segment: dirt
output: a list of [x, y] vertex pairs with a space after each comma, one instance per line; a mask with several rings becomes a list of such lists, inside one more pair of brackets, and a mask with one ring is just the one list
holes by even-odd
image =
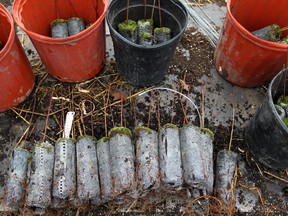
[[[32, 151], [35, 144], [44, 137], [53, 143], [61, 136], [63, 128], [63, 113], [72, 110], [76, 111], [75, 122], [72, 136], [76, 138], [83, 134], [93, 135], [98, 139], [106, 136], [109, 130], [117, 126], [126, 126], [132, 130], [136, 127], [143, 125], [155, 130], [167, 123], [172, 123], [180, 127], [188, 123], [198, 125], [200, 119], [196, 117], [191, 119], [186, 116], [195, 111], [188, 106], [187, 102], [177, 95], [168, 95], [168, 102], [160, 107], [160, 93], [154, 92], [141, 97], [137, 94], [144, 89], [135, 88], [124, 82], [116, 71], [114, 62], [107, 63], [104, 69], [94, 78], [81, 84], [75, 84], [61, 83], [46, 73], [41, 61], [37, 61], [33, 63], [36, 76], [36, 82], [34, 90], [28, 98], [16, 108], [0, 114], [0, 161], [8, 161], [11, 151], [16, 143]], [[241, 127], [234, 127], [232, 150], [239, 154], [241, 158], [239, 165], [238, 178], [239, 182], [238, 187], [253, 192], [259, 200], [251, 213], [241, 213], [236, 211], [235, 215], [283, 215], [287, 214], [288, 193], [287, 178], [287, 173], [281, 170], [277, 171], [268, 169], [255, 161], [248, 151], [244, 138], [245, 128]], [[175, 53], [165, 80], [161, 82], [158, 86], [166, 86], [170, 77], [176, 77], [170, 88], [175, 88], [182, 93], [195, 95], [195, 103], [201, 104], [201, 93], [192, 87], [202, 85], [201, 79], [204, 75], [209, 79], [213, 78], [212, 74], [214, 49], [206, 38], [194, 28], [186, 29], [181, 41]], [[89, 208], [75, 209], [64, 209], [63, 211], [49, 210], [48, 215], [74, 215], [78, 212], [82, 215], [149, 215], [153, 214], [162, 215], [179, 215], [188, 204], [187, 200], [181, 200], [179, 205], [172, 195], [169, 200], [173, 207], [164, 202], [144, 208], [134, 208], [134, 213], [129, 213], [112, 205], [107, 205], [94, 209]], [[206, 116], [205, 125], [215, 133], [214, 147], [214, 161], [218, 150], [227, 149], [231, 138], [231, 127], [216, 124]], [[0, 177], [0, 185], [4, 186], [7, 170], [2, 170]], [[46, 127], [45, 124], [48, 108], [52, 114]], [[286, 181], [277, 180], [267, 172], [280, 177]], [[225, 7], [225, 1], [216, 0], [217, 4]], [[52, 107], [48, 106], [53, 91]], [[219, 84], [216, 88], [220, 93], [223, 87]], [[29, 51], [30, 59], [34, 58], [33, 52]], [[235, 121], [240, 121], [242, 116], [236, 116]], [[43, 134], [45, 126], [48, 134]], [[172, 108], [166, 110], [165, 106]], [[27, 142], [19, 142], [23, 139]], [[184, 82], [179, 84], [180, 80]]]

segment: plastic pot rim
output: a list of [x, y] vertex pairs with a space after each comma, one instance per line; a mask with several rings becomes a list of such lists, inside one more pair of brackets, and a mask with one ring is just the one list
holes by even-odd
[[[117, 35], [117, 37], [121, 38], [122, 40], [123, 41], [131, 46], [132, 46], [146, 50], [157, 49], [176, 40], [179, 36], [183, 34], [183, 33], [186, 29], [188, 21], [188, 19], [186, 19], [182, 29], [180, 30], [178, 34], [174, 36], [169, 40], [162, 43], [149, 46], [145, 46], [132, 42], [121, 35], [111, 24], [109, 19], [108, 18], [108, 11], [110, 11], [110, 9], [115, 2], [116, 1], [112, 1], [108, 8], [106, 16], [107, 23], [109, 27], [109, 29], [113, 31], [113, 33]], [[184, 14], [185, 13], [187, 17], [188, 15], [187, 9], [184, 5], [183, 8], [181, 6], [181, 11], [182, 9]], [[137, 5], [133, 5], [133, 7], [144, 6], [141, 4]], [[176, 5], [178, 6], [177, 3]], [[131, 5], [129, 8], [130, 9]]]
[[90, 35], [93, 31], [96, 26], [100, 25], [105, 17], [107, 11], [108, 5], [106, 0], [103, 0], [105, 6], [103, 12], [93, 24], [79, 33], [75, 35], [69, 36], [65, 38], [54, 38], [36, 33], [27, 29], [22, 22], [20, 13], [21, 15], [22, 10], [19, 10], [19, 4], [16, 5], [16, 2], [18, 3], [20, 0], [18, 1], [14, 1], [13, 5], [12, 6], [12, 11], [13, 17], [18, 26], [29, 36], [36, 40], [43, 42], [54, 44], [72, 43], [82, 39]]
[[227, 13], [229, 16], [226, 15], [226, 19], [227, 17], [231, 23], [235, 28], [239, 34], [240, 34], [246, 39], [252, 43], [255, 44], [260, 47], [263, 48], [274, 51], [287, 51], [288, 47], [288, 44], [280, 44], [282, 43], [273, 42], [261, 39], [255, 36], [249, 31], [245, 28], [236, 20], [231, 11], [230, 7], [231, 3], [234, 0], [228, 0], [226, 5], [227, 11]]
[[6, 43], [0, 52], [0, 61], [8, 54], [11, 49], [12, 46], [15, 38], [16, 37], [15, 32], [14, 23], [13, 19], [11, 15], [8, 11], [3, 4], [0, 4], [0, 15], [6, 18], [8, 18], [7, 19], [9, 23], [11, 28], [9, 34], [8, 39]]
[[284, 69], [280, 71], [272, 80], [269, 85], [268, 92], [268, 102], [269, 104], [272, 108], [272, 112], [274, 113], [275, 117], [276, 118], [278, 123], [281, 125], [282, 125], [283, 129], [287, 131], [288, 134], [288, 128], [282, 120], [278, 114], [278, 113], [273, 102], [272, 91], [272, 85], [273, 85], [275, 80], [280, 76], [283, 74], [281, 73], [288, 73], [287, 70], [288, 69]]

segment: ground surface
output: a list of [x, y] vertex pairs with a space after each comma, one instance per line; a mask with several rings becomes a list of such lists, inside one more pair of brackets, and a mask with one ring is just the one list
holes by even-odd
[[[2, 192], [0, 198], [4, 196], [4, 188], [11, 151], [17, 144], [32, 150], [35, 143], [42, 140], [46, 117], [49, 107], [49, 101], [53, 91], [53, 97], [46, 139], [53, 143], [61, 136], [63, 125], [63, 114], [72, 109], [76, 112], [74, 129], [72, 135], [75, 139], [82, 134], [94, 135], [98, 139], [107, 135], [108, 131], [115, 126], [126, 126], [132, 130], [137, 126], [148, 126], [155, 130], [167, 123], [172, 123], [180, 127], [188, 123], [199, 126], [201, 118], [197, 114], [193, 106], [177, 94], [162, 90], [156, 90], [141, 96], [139, 95], [144, 89], [135, 88], [123, 81], [115, 68], [111, 38], [107, 35], [107, 64], [101, 73], [91, 80], [78, 84], [63, 84], [48, 75], [28, 40], [24, 41], [27, 54], [32, 63], [36, 77], [36, 84], [33, 92], [22, 104], [6, 112], [0, 113], [0, 183]], [[199, 111], [205, 115], [204, 126], [212, 130], [215, 134], [214, 147], [214, 160], [219, 150], [226, 149], [231, 145], [231, 150], [240, 155], [239, 166], [237, 174], [238, 183], [235, 189], [236, 199], [236, 208], [235, 215], [287, 215], [288, 201], [288, 177], [284, 170], [270, 170], [261, 165], [250, 155], [245, 142], [244, 132], [248, 122], [256, 111], [264, 97], [266, 92], [265, 88], [246, 89], [235, 86], [222, 79], [214, 68], [213, 61], [214, 48], [209, 41], [191, 21], [175, 53], [166, 76], [156, 87], [164, 87], [179, 91], [191, 98], [199, 108]], [[57, 214], [74, 215], [78, 212], [84, 215], [127, 214], [135, 214], [180, 215], [187, 210], [192, 200], [181, 199], [171, 195], [159, 204], [145, 207], [139, 207], [139, 203], [131, 208], [119, 208], [113, 205], [104, 206], [97, 209], [86, 208], [82, 209], [65, 209]], [[199, 1], [202, 5], [203, 9], [208, 8], [210, 13], [222, 11], [225, 5], [224, 0], [218, 0], [212, 4], [204, 1]], [[48, 214], [55, 215], [56, 211], [50, 210]], [[217, 214], [211, 208], [210, 214]], [[223, 14], [218, 20], [223, 21]], [[232, 124], [234, 131], [231, 135]], [[233, 109], [236, 114], [233, 118]], [[7, 6], [10, 2], [4, 2]]]

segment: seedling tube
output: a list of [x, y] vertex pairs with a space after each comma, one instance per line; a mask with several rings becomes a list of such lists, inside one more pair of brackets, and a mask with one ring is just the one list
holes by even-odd
[[92, 203], [94, 205], [98, 205], [100, 201], [100, 191], [99, 178], [98, 167], [96, 147], [96, 140], [92, 137], [80, 137], [76, 144], [77, 166], [77, 193], [80, 204], [88, 204]]
[[31, 168], [30, 179], [27, 192], [28, 193], [27, 200], [27, 205], [31, 207], [37, 207], [43, 209], [45, 209], [51, 205], [51, 199], [52, 181], [53, 177], [54, 157], [54, 146], [50, 144], [47, 140], [46, 142], [39, 143], [35, 145], [35, 149], [32, 158]]
[[131, 190], [134, 185], [135, 177], [135, 172], [134, 159], [135, 155], [134, 150], [131, 139], [132, 135], [130, 130], [126, 128], [122, 127], [117, 127], [112, 129], [109, 133], [110, 158], [111, 162], [111, 171], [113, 190], [113, 195], [118, 195], [126, 192]]
[[236, 168], [237, 162], [237, 154], [231, 151], [226, 150], [222, 150], [217, 153], [216, 170], [215, 191], [216, 195], [220, 200], [224, 206], [234, 206], [233, 201], [234, 203], [233, 190], [233, 185], [234, 173]]
[[161, 128], [159, 132], [159, 152], [160, 174], [163, 185], [169, 189], [178, 188], [183, 184], [183, 175], [181, 155], [180, 146], [179, 134], [179, 130], [177, 126], [168, 124]]
[[22, 148], [16, 148], [13, 152], [13, 156], [10, 167], [6, 185], [6, 206], [13, 209], [14, 210], [18, 210], [21, 206], [23, 202], [23, 197], [26, 180], [27, 174], [27, 166], [30, 154], [28, 151]]
[[75, 35], [79, 33], [85, 29], [85, 25], [83, 19], [75, 17], [74, 17], [72, 18], [71, 18], [67, 21], [68, 29], [69, 36]]
[[181, 129], [180, 134], [181, 149], [183, 168], [184, 176], [184, 180], [189, 186], [200, 189], [204, 190], [211, 194], [213, 191], [213, 183], [214, 179], [213, 168], [213, 141], [210, 135], [206, 132], [202, 132], [200, 128], [192, 126], [186, 126]]
[[51, 26], [51, 33], [53, 38], [65, 38], [69, 36], [68, 31], [67, 21], [62, 19], [57, 19], [53, 21], [50, 26]]
[[100, 139], [97, 143], [96, 148], [97, 146], [97, 154], [99, 170], [100, 185], [101, 191], [101, 203], [104, 203], [112, 199], [112, 182], [111, 173], [110, 158], [109, 145], [109, 141], [107, 137]]
[[137, 128], [136, 131], [136, 168], [137, 184], [137, 188], [141, 195], [147, 193], [151, 190], [159, 189], [160, 178], [158, 156], [158, 134], [154, 131], [148, 128]]
[[55, 160], [54, 167], [53, 190], [53, 207], [56, 208], [65, 207], [74, 200], [76, 191], [76, 171], [75, 156], [76, 158], [75, 151], [75, 144], [73, 140], [65, 138], [61, 138], [56, 142], [55, 147]]

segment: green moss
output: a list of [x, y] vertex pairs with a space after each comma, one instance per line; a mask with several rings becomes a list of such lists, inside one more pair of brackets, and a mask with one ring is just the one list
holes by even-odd
[[97, 141], [97, 144], [102, 142], [106, 142], [110, 139], [107, 137], [103, 137]]
[[203, 132], [209, 134], [212, 140], [214, 141], [215, 135], [214, 137], [214, 132], [207, 128], [201, 128], [201, 132]]
[[279, 41], [282, 34], [281, 29], [281, 27], [279, 25], [275, 24], [273, 24], [268, 32], [268, 36], [270, 41]]
[[140, 19], [138, 22], [142, 23], [149, 22], [151, 27], [153, 28], [154, 23], [153, 19]]
[[167, 33], [171, 33], [171, 29], [166, 27], [161, 27], [163, 28], [156, 28], [155, 27], [154, 32]]
[[51, 26], [54, 26], [61, 23], [66, 23], [67, 21], [63, 19], [57, 19], [51, 22]]
[[287, 104], [288, 104], [288, 96], [285, 96], [283, 95], [279, 97], [276, 104], [279, 105], [282, 103]]
[[137, 23], [135, 21], [131, 20], [127, 20], [123, 22], [118, 24], [118, 29], [122, 31], [131, 32], [133, 32], [137, 31]]
[[161, 128], [167, 127], [170, 128], [174, 128], [179, 130], [178, 126], [170, 123], [166, 124]]
[[78, 20], [83, 21], [83, 19], [78, 17], [73, 17], [68, 20]]
[[140, 37], [144, 39], [154, 39], [154, 36], [151, 34], [147, 32], [143, 32], [143, 34], [142, 32]]
[[288, 36], [287, 36], [281, 40], [281, 43], [284, 44], [288, 44]]
[[78, 140], [81, 139], [91, 139], [96, 141], [96, 138], [90, 135], [84, 135], [86, 136], [83, 135], [81, 136], [80, 137], [79, 135]]
[[125, 127], [116, 127], [112, 129], [111, 129], [108, 134], [108, 137], [111, 137], [115, 134], [123, 134], [129, 136], [130, 136], [130, 138], [134, 137], [132, 136], [132, 132], [130, 131], [131, 130]]
[[284, 117], [283, 119], [282, 117], [282, 120], [287, 127], [288, 127], [288, 118]]
[[157, 132], [147, 127], [141, 126], [143, 127], [137, 127], [134, 132], [136, 134], [137, 134], [141, 131], [146, 131], [150, 134], [156, 133]]
[[53, 146], [48, 142], [40, 142], [42, 143], [37, 143], [35, 144], [35, 148], [43, 148], [47, 150], [47, 152], [52, 153], [50, 152], [54, 152], [54, 146]]
[[71, 141], [75, 142], [75, 139], [69, 138], [60, 138], [55, 142], [62, 142], [68, 140], [73, 140]]

